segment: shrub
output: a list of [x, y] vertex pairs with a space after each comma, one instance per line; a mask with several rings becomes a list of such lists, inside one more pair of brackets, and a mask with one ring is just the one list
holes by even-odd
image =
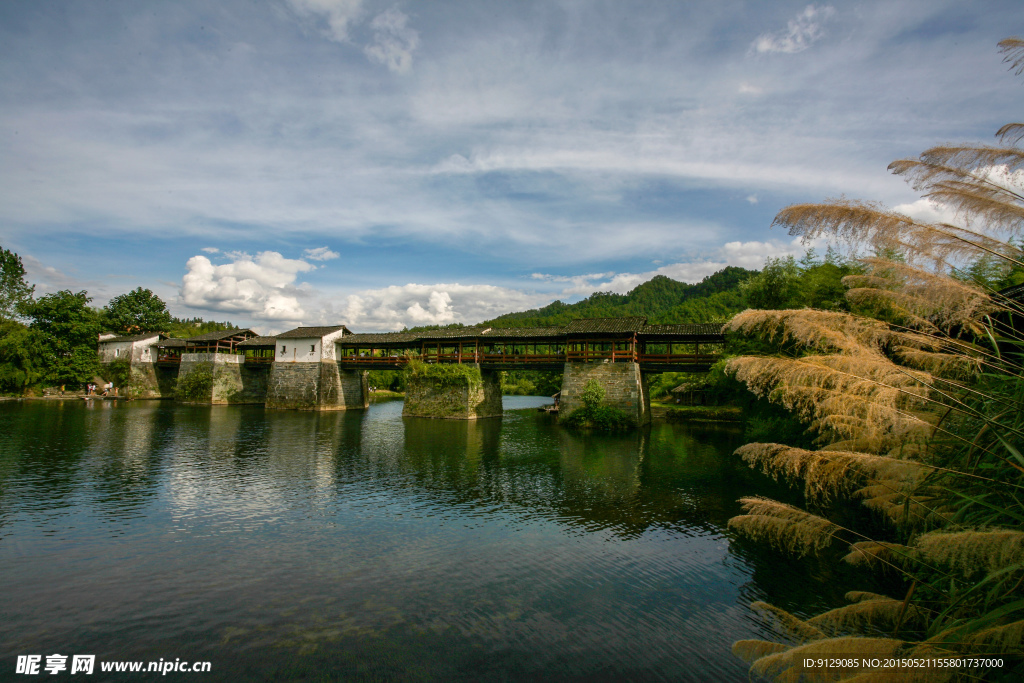
[[209, 399], [213, 385], [213, 362], [204, 362], [198, 364], [183, 376], [179, 376], [175, 389], [176, 399], [188, 401], [203, 401]]

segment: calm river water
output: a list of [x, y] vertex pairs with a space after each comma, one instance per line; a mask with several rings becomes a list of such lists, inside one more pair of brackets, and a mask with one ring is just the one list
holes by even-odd
[[[207, 674], [134, 674], [125, 680], [671, 680], [746, 680], [746, 667], [729, 653], [734, 639], [771, 636], [747, 605], [761, 599], [802, 612], [841, 604], [842, 589], [824, 567], [792, 561], [730, 538], [725, 526], [742, 494], [775, 493], [773, 485], [730, 456], [742, 440], [735, 426], [658, 424], [626, 437], [572, 434], [531, 408], [546, 399], [507, 396], [504, 418], [471, 422], [401, 418], [401, 401], [374, 404], [367, 412], [331, 413], [273, 412], [257, 407], [193, 407], [164, 402], [5, 402], [0, 411], [0, 679], [31, 680], [14, 674], [17, 655], [94, 654], [97, 660], [210, 661]], [[97, 664], [95, 676], [43, 675], [37, 679], [108, 680]]]

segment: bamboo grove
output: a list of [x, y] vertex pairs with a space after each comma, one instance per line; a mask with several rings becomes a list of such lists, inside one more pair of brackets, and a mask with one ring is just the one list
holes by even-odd
[[[851, 312], [748, 310], [730, 321], [730, 330], [772, 344], [773, 354], [733, 358], [727, 368], [755, 394], [781, 404], [808, 424], [818, 446], [811, 450], [774, 443], [749, 443], [737, 452], [750, 466], [800, 487], [805, 505], [799, 507], [757, 496], [741, 499], [744, 513], [729, 522], [734, 532], [798, 555], [815, 553], [889, 576], [892, 596], [863, 591], [847, 593], [848, 605], [805, 619], [763, 602], [753, 605], [783, 638], [735, 642], [733, 653], [751, 663], [751, 675], [778, 680], [927, 681], [992, 679], [1020, 674], [1024, 620], [1024, 341], [1022, 297], [1005, 295], [970, 274], [980, 266], [1004, 273], [1024, 271], [1021, 234], [1024, 223], [1024, 124], [1010, 124], [997, 131], [998, 145], [939, 146], [889, 168], [956, 216], [948, 222], [921, 222], [871, 203], [842, 199], [785, 208], [774, 221], [804, 239], [824, 237], [874, 256], [862, 260], [862, 272], [844, 278]], [[940, 657], [966, 655], [1006, 655], [1006, 669], [804, 669], [804, 657]], [[998, 44], [1015, 74], [1024, 73], [1024, 40], [1012, 38]]]

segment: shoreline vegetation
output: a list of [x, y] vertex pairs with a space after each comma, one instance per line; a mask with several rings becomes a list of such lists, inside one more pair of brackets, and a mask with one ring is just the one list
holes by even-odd
[[[997, 130], [998, 145], [943, 145], [892, 163], [888, 169], [955, 214], [954, 224], [921, 222], [872, 203], [842, 199], [786, 207], [773, 221], [801, 239], [825, 238], [863, 253], [860, 271], [843, 278], [848, 310], [749, 310], [733, 318], [727, 329], [750, 340], [748, 353], [727, 360], [726, 372], [806, 425], [807, 438], [800, 444], [770, 429], [735, 452], [749, 466], [790, 485], [802, 503], [795, 505], [754, 495], [740, 499], [744, 513], [728, 521], [732, 533], [795, 557], [814, 556], [830, 567], [851, 567], [868, 584], [888, 588], [847, 592], [846, 604], [813, 616], [761, 602], [750, 604], [778, 633], [774, 640], [740, 640], [732, 652], [750, 664], [751, 679], [893, 681], [1021, 680], [1024, 675], [1024, 406], [1024, 192], [1024, 123], [1011, 123]], [[1024, 40], [1012, 38], [998, 44], [1012, 72], [1024, 74]], [[928, 670], [887, 668], [871, 664], [871, 659], [938, 662]], [[838, 659], [837, 668], [813, 669], [807, 661]]]

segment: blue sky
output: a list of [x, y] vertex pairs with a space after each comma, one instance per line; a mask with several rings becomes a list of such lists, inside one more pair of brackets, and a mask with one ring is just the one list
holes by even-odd
[[659, 272], [692, 283], [728, 264], [759, 268], [765, 257], [802, 251], [784, 231], [769, 229], [774, 213], [787, 204], [841, 196], [871, 199], [924, 218], [942, 213], [885, 170], [889, 162], [942, 142], [990, 142], [997, 127], [1019, 118], [1023, 83], [1002, 65], [995, 43], [1022, 30], [1018, 2], [900, 1], [815, 3], [738, 1], [650, 2], [572, 0], [518, 1], [234, 0], [165, 2], [0, 2], [0, 244], [22, 255], [38, 293], [87, 289], [97, 305], [141, 285], [157, 292], [177, 315], [229, 320], [270, 333], [303, 324], [341, 322], [358, 331], [397, 329], [405, 325], [475, 321], [601, 290], [625, 292]]

